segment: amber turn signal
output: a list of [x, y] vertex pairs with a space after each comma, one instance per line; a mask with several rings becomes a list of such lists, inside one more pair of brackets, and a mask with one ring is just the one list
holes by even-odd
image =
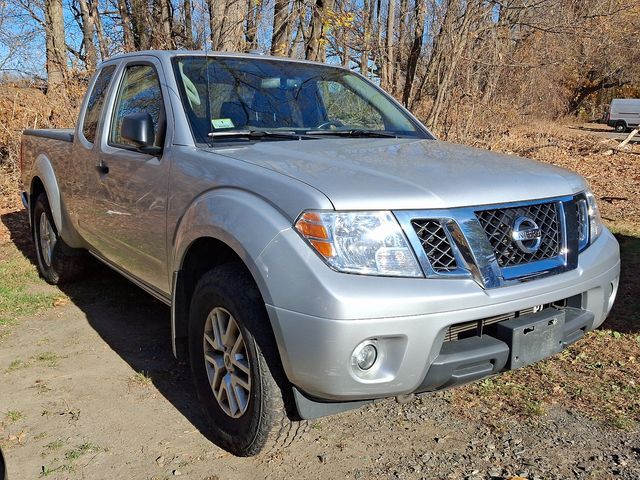
[[328, 233], [319, 214], [315, 212], [306, 212], [297, 220], [295, 227], [298, 231], [323, 257], [327, 258], [335, 256], [335, 252]]

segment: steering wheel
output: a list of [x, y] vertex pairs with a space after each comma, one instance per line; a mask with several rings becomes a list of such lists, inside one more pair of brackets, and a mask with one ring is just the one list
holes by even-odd
[[333, 120], [329, 120], [324, 122], [320, 124], [315, 127], [317, 129], [329, 129], [330, 127], [334, 127], [339, 128], [344, 126], [343, 122], [337, 119]]

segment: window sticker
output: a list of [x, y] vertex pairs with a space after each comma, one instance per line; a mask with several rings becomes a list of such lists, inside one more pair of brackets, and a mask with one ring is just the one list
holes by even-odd
[[213, 128], [217, 129], [226, 128], [232, 128], [235, 126], [230, 118], [219, 118], [217, 119], [212, 119], [211, 121]]

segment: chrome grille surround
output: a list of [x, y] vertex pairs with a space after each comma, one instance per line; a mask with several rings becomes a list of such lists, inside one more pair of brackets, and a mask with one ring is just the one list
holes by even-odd
[[[427, 278], [468, 278], [477, 282], [482, 288], [489, 289], [522, 282], [548, 275], [560, 273], [577, 267], [578, 253], [578, 219], [576, 203], [581, 196], [576, 195], [529, 201], [471, 207], [410, 211], [403, 210], [393, 212], [401, 225], [414, 251]], [[534, 212], [541, 216], [541, 224], [552, 223], [553, 232], [547, 234], [547, 243], [541, 255], [533, 255], [514, 261], [503, 255], [502, 263], [498, 261], [498, 256], [480, 219], [485, 211], [512, 211]], [[430, 248], [431, 243], [424, 244], [425, 235], [420, 235], [420, 230], [415, 223], [424, 224], [428, 221], [435, 222], [441, 226], [449, 245], [438, 243], [439, 250], [446, 250], [455, 258], [455, 269], [449, 269], [436, 262], [432, 265], [434, 253]], [[438, 233], [437, 238], [444, 241], [442, 235]], [[568, 236], [567, 221], [571, 226]], [[555, 221], [548, 217], [552, 216], [555, 211]]]

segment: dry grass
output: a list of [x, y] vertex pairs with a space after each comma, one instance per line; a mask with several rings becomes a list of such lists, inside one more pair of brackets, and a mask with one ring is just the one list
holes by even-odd
[[57, 95], [53, 98], [44, 94], [41, 90], [34, 88], [20, 88], [12, 85], [0, 84], [0, 211], [17, 206], [15, 195], [19, 179], [19, 155], [21, 134], [24, 129], [35, 128], [63, 128], [72, 127], [75, 122], [79, 105], [82, 99], [86, 81], [85, 77], [79, 76], [74, 84], [71, 84], [63, 94]]

